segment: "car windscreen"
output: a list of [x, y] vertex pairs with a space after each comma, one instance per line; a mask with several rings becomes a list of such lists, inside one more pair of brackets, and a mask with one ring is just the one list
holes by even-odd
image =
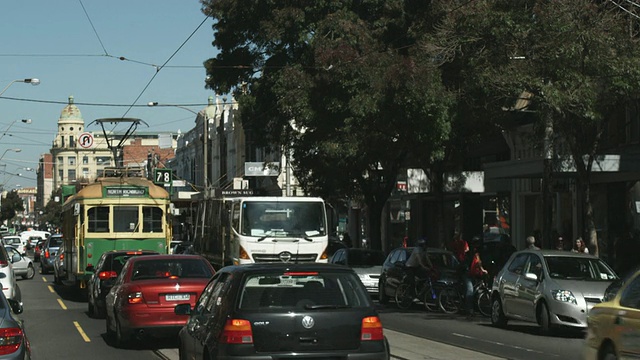
[[365, 307], [372, 306], [366, 291], [356, 274], [344, 272], [273, 272], [248, 275], [244, 281], [239, 306], [243, 310], [250, 310], [267, 311], [271, 309], [302, 309], [313, 310]]
[[382, 251], [368, 250], [363, 250], [357, 251], [351, 250], [353, 251], [349, 251], [349, 265], [354, 267], [365, 266], [378, 266], [382, 265], [385, 259], [384, 253]]
[[56, 248], [54, 247], [59, 247], [61, 246], [63, 242], [63, 238], [61, 237], [56, 237], [54, 238], [50, 238], [49, 241], [49, 245], [47, 246], [51, 247]]
[[429, 258], [434, 266], [438, 269], [454, 269], [457, 267], [458, 263], [453, 254], [445, 252], [428, 252]]
[[148, 259], [140, 261], [136, 261], [133, 265], [132, 281], [141, 280], [157, 279], [168, 278], [209, 278], [213, 276], [211, 268], [206, 264], [206, 260], [197, 258], [187, 259]]
[[545, 262], [551, 278], [559, 279], [574, 280], [603, 281], [611, 281], [618, 278], [614, 271], [605, 263], [601, 260], [596, 258], [584, 257], [554, 256], [545, 256]]

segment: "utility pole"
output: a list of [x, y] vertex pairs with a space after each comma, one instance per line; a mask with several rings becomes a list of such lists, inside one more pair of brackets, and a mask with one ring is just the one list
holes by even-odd
[[540, 239], [540, 244], [541, 248], [550, 248], [553, 244], [552, 234], [553, 214], [553, 157], [554, 153], [553, 146], [553, 136], [554, 132], [553, 125], [553, 119], [551, 114], [546, 114], [545, 121], [544, 143], [543, 176], [542, 186], [543, 196], [543, 224], [542, 239]]

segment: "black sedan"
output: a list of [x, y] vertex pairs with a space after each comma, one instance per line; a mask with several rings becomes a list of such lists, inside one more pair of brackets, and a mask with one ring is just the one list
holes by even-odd
[[[396, 289], [401, 282], [405, 274], [405, 264], [413, 251], [413, 247], [400, 247], [391, 251], [386, 258], [383, 264], [378, 285], [378, 290], [379, 302], [386, 305], [390, 299], [394, 298]], [[457, 265], [457, 261], [452, 252], [443, 249], [435, 248], [428, 248], [427, 253], [432, 263], [438, 272], [440, 281], [448, 283], [449, 282], [456, 281], [456, 277], [455, 273]]]
[[180, 332], [179, 357], [184, 360], [203, 356], [208, 359], [237, 359], [250, 360], [278, 358], [338, 359], [389, 359], [389, 348], [379, 316], [363, 285], [354, 271], [346, 266], [314, 263], [296, 264], [279, 263], [275, 264], [251, 264], [226, 267], [217, 272], [205, 289], [194, 309], [188, 304], [178, 304], [174, 310], [177, 315], [190, 315], [187, 323]]

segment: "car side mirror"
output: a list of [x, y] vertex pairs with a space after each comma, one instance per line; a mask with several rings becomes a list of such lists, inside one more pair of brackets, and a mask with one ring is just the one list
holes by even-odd
[[22, 302], [19, 302], [13, 299], [7, 299], [12, 310], [14, 314], [21, 314], [23, 311], [23, 306]]
[[530, 280], [537, 281], [538, 281], [538, 278], [536, 274], [532, 273], [526, 273], [525, 276], [525, 278]]
[[12, 255], [11, 262], [13, 263], [18, 262], [22, 259], [22, 255], [18, 254], [13, 253], [15, 254]]

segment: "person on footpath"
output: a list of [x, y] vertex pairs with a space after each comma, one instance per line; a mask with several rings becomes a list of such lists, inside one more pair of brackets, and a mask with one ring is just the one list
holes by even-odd
[[555, 250], [563, 251], [565, 250], [564, 247], [563, 237], [561, 236], [559, 236], [556, 241], [555, 248]]
[[535, 245], [535, 237], [533, 236], [528, 236], [526, 239], [527, 249], [534, 250], [539, 250], [540, 248]]
[[575, 246], [572, 250], [572, 252], [583, 253], [589, 254], [589, 249], [587, 248], [585, 243], [583, 239], [580, 237], [579, 237], [576, 239]]

